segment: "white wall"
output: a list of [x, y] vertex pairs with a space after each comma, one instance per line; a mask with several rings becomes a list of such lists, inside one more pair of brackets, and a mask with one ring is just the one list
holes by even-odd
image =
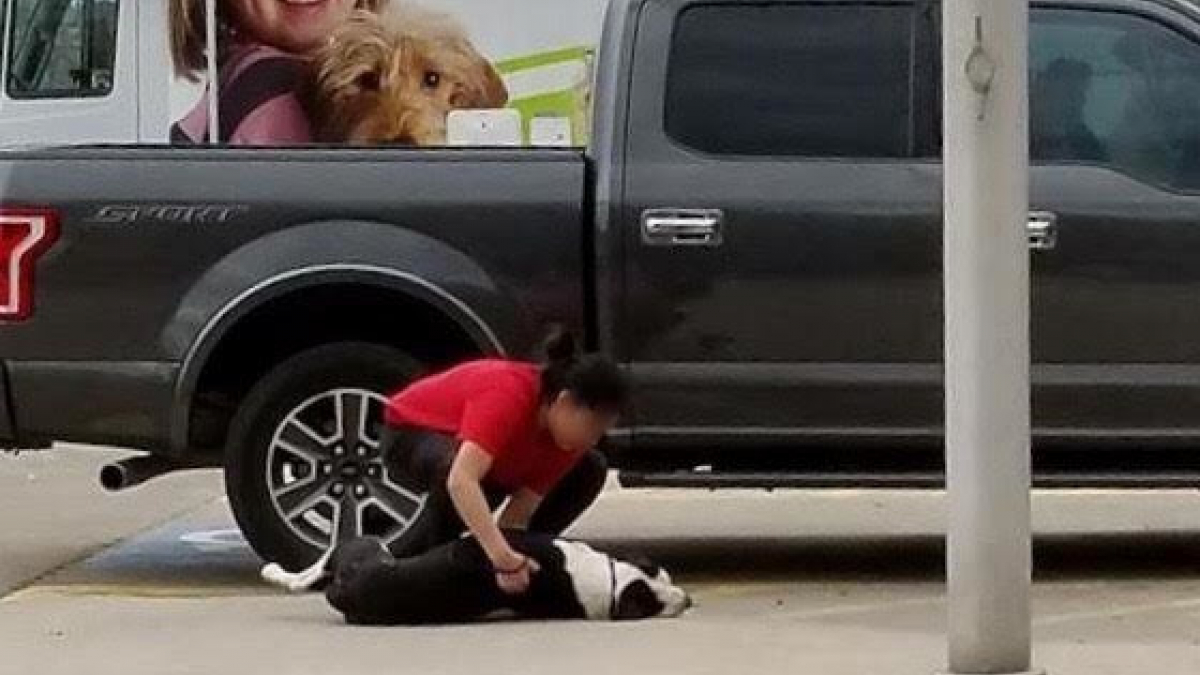
[[444, 10], [454, 15], [466, 26], [480, 50], [492, 59], [500, 59], [563, 47], [598, 43], [607, 0], [422, 0], [420, 4]]

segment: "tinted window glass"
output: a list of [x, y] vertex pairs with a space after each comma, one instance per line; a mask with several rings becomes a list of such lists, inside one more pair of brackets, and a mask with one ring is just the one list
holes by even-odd
[[7, 92], [13, 98], [75, 97], [101, 96], [111, 92], [116, 42], [117, 16], [117, 0], [11, 0], [13, 7], [12, 40], [9, 53]]
[[1031, 155], [1038, 161], [1081, 161], [1102, 163], [1146, 181], [1186, 189], [1200, 189], [1200, 46], [1169, 28], [1150, 19], [1132, 15], [1074, 10], [1044, 10], [1035, 12], [1031, 35], [1030, 92]]
[[678, 142], [703, 151], [722, 154], [783, 155], [838, 157], [904, 157], [909, 151], [912, 11], [905, 5], [742, 5], [702, 5], [685, 11], [678, 20], [670, 56], [665, 115], [667, 133]]

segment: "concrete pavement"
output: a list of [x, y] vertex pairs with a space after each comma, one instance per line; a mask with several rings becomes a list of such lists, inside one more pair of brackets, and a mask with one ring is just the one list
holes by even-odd
[[[29, 672], [141, 674], [234, 672], [313, 673], [669, 673], [673, 675], [765, 673], [932, 673], [944, 665], [942, 559], [943, 497], [938, 493], [866, 492], [684, 492], [612, 490], [572, 533], [611, 549], [644, 551], [664, 563], [693, 594], [698, 605], [682, 619], [618, 624], [524, 622], [414, 629], [345, 627], [319, 596], [287, 597], [257, 582], [258, 562], [239, 540], [223, 500], [213, 501], [67, 567], [0, 601], [0, 674]], [[1039, 493], [1035, 499], [1037, 582], [1034, 593], [1036, 662], [1054, 675], [1200, 673], [1200, 495], [1188, 492], [1140, 493]], [[80, 501], [95, 506], [108, 496]]]
[[85, 446], [60, 446], [52, 451], [26, 452], [17, 455], [0, 453], [0, 596], [57, 567], [81, 559], [131, 533], [161, 523], [223, 496], [218, 471], [198, 471], [175, 474], [117, 495], [105, 493], [98, 483], [99, 468], [106, 463], [135, 453]]

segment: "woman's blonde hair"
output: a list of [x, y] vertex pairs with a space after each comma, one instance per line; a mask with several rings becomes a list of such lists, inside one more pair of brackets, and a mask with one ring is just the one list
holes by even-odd
[[[206, 41], [205, 0], [170, 0], [169, 14], [171, 53], [174, 69], [177, 75], [191, 81], [197, 81], [197, 74], [206, 68]], [[223, 16], [222, 6], [229, 0], [218, 0], [218, 36], [227, 35], [231, 29]], [[388, 0], [356, 0], [356, 8], [378, 11]]]

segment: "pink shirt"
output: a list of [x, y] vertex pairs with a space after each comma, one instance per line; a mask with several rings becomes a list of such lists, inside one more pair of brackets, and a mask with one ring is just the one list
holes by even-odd
[[[233, 145], [286, 145], [311, 143], [313, 139], [310, 120], [294, 91], [272, 98], [261, 104], [243, 118], [231, 135], [229, 142]], [[254, 86], [253, 82], [237, 81], [238, 76], [255, 63], [266, 58], [284, 58], [302, 61], [299, 57], [268, 46], [254, 44], [250, 45], [236, 45], [230, 50], [219, 75], [222, 99], [231, 95], [226, 83], [233, 82], [236, 88]], [[192, 110], [178, 122], [179, 130], [194, 143], [203, 144], [209, 124], [208, 100], [211, 90], [211, 83]]]

